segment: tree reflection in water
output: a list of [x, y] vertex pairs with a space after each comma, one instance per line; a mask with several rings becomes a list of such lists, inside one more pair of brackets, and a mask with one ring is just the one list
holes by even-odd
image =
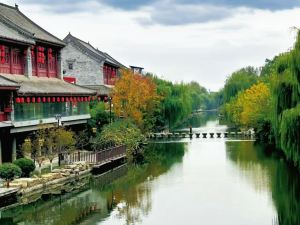
[[[123, 177], [102, 189], [101, 192], [106, 192], [106, 198], [108, 202], [112, 199], [117, 206], [115, 212], [117, 217], [126, 221], [126, 224], [137, 224], [142, 222], [142, 218], [149, 213], [152, 207], [151, 190], [152, 192], [152, 181], [162, 174], [166, 172], [174, 165], [182, 161], [186, 144], [184, 143], [152, 143], [147, 148], [145, 152], [145, 164], [137, 166], [131, 166], [128, 170], [127, 175]], [[113, 191], [113, 199], [111, 196]]]
[[300, 225], [300, 174], [296, 169], [289, 167], [283, 160], [272, 157], [266, 155], [263, 146], [252, 142], [246, 142], [226, 142], [227, 157], [239, 167], [239, 171], [242, 171], [242, 175], [253, 185], [257, 191], [265, 190], [271, 193], [274, 205], [277, 211], [277, 218], [274, 219], [274, 223], [280, 225]]

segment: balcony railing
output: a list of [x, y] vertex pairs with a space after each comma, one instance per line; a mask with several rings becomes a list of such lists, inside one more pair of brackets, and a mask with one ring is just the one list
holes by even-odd
[[87, 162], [95, 164], [103, 164], [107, 162], [107, 163], [120, 158], [124, 158], [126, 155], [126, 147], [123, 145], [119, 146], [115, 146], [93, 152], [84, 151], [80, 151], [72, 153], [67, 156], [69, 163], [73, 163], [81, 161]]

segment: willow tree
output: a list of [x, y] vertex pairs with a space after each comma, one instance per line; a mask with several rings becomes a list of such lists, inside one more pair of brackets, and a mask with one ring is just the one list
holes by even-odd
[[276, 144], [285, 154], [288, 160], [294, 163], [294, 165], [300, 168], [300, 34], [298, 31], [297, 39], [294, 48], [290, 52], [280, 55], [277, 60], [277, 65], [275, 81], [273, 83], [272, 93], [274, 102], [273, 126]]
[[257, 82], [258, 76], [258, 70], [252, 67], [247, 67], [239, 70], [231, 74], [226, 80], [223, 92], [224, 103], [228, 102], [233, 98], [237, 96], [239, 92], [243, 91], [249, 88], [255, 83]]

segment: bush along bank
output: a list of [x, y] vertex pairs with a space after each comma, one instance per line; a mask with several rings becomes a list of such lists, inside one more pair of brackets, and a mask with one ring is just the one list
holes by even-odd
[[146, 143], [146, 139], [141, 130], [136, 126], [132, 120], [128, 119], [118, 120], [114, 122], [103, 127], [102, 131], [97, 134], [92, 143], [94, 149], [102, 149], [108, 146], [121, 145], [125, 145], [127, 153], [126, 152], [127, 162], [132, 163], [138, 161], [141, 156], [142, 158], [142, 146]]

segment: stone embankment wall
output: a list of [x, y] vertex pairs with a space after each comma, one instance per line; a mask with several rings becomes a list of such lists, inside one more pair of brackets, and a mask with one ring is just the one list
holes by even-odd
[[20, 188], [17, 194], [19, 204], [28, 204], [36, 201], [42, 198], [43, 195], [57, 195], [66, 193], [71, 192], [77, 190], [82, 190], [88, 187], [89, 185], [91, 174], [90, 172], [91, 170], [90, 166], [84, 162], [80, 162], [75, 165], [68, 165], [63, 169], [56, 169], [51, 172], [53, 173], [45, 174], [40, 177], [30, 178], [23, 178], [17, 179], [11, 183], [11, 187], [18, 187]]

